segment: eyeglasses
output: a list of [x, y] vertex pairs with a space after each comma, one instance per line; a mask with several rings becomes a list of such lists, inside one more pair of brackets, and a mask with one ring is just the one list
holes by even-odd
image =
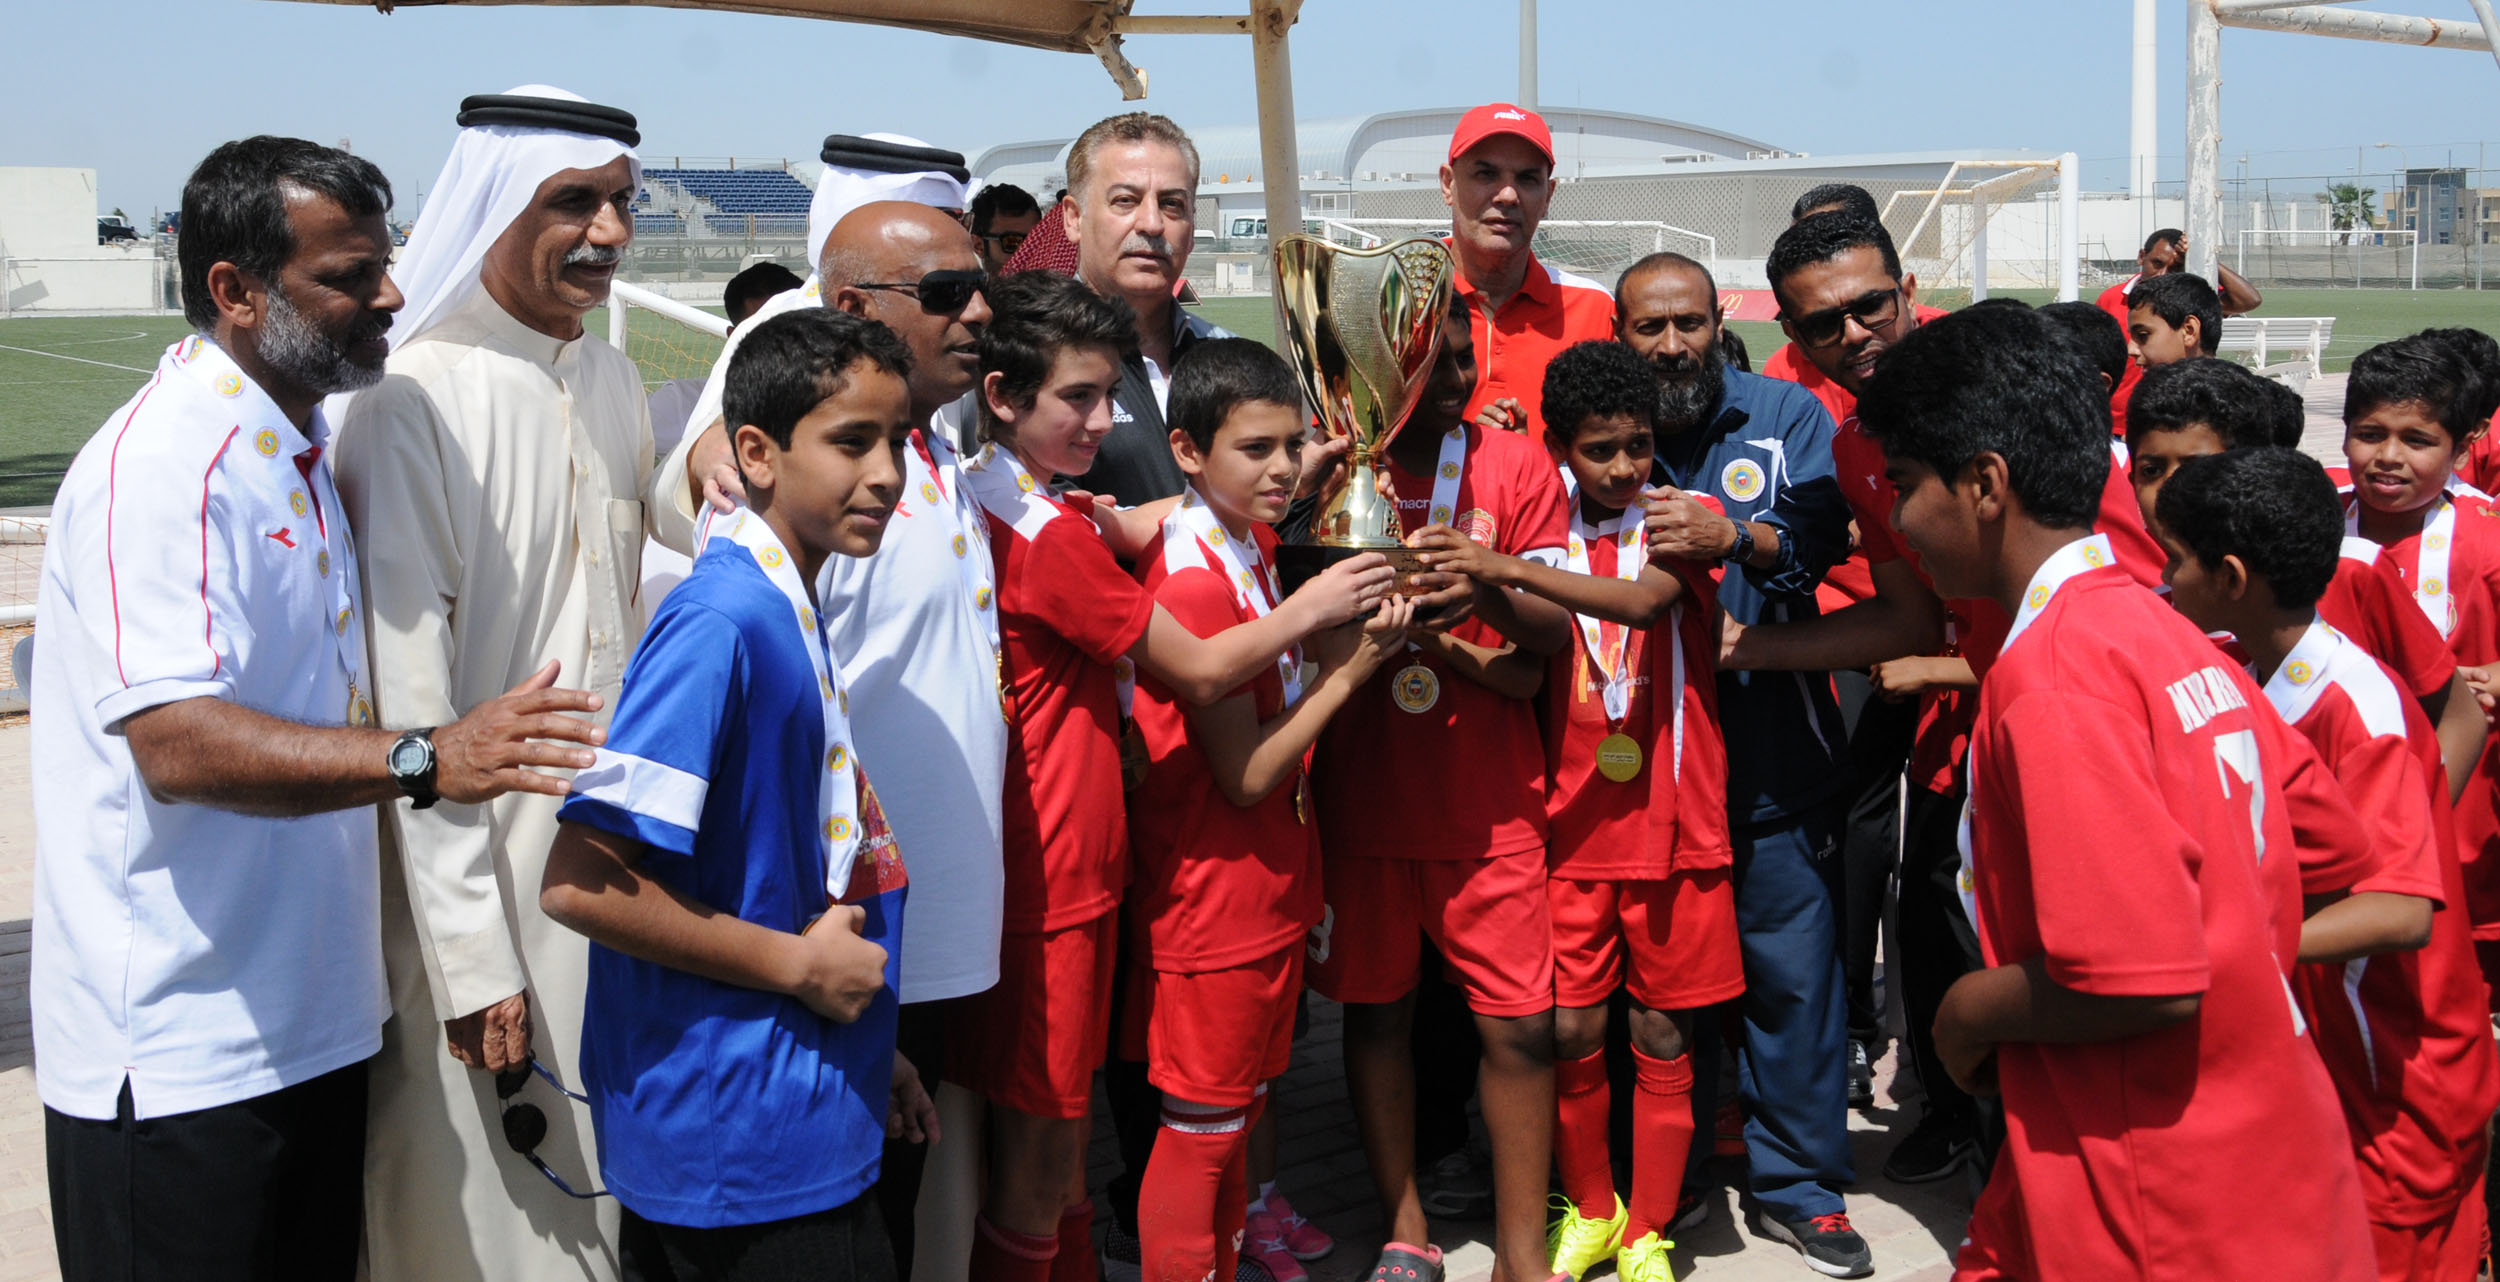
[[532, 1056], [526, 1063], [500, 1072], [495, 1079], [496, 1094], [501, 1107], [500, 1122], [509, 1148], [529, 1162], [557, 1188], [570, 1197], [586, 1201], [609, 1195], [605, 1190], [577, 1191], [551, 1168], [535, 1151], [545, 1140], [549, 1127], [546, 1115], [536, 1104], [512, 1102], [534, 1073], [567, 1098], [587, 1104], [587, 1097], [568, 1089]]
[[995, 242], [1003, 253], [1011, 255], [1019, 249], [1028, 236], [1030, 232], [1017, 231], [991, 233], [983, 238]]
[[1896, 285], [1867, 293], [1844, 305], [1790, 318], [1787, 322], [1796, 339], [1805, 346], [1816, 348], [1830, 347], [1841, 341], [1846, 332], [1846, 323], [1852, 319], [1869, 332], [1879, 331], [1893, 324], [1899, 315], [1900, 287]]
[[910, 294], [916, 297], [923, 312], [932, 315], [950, 315], [960, 312], [983, 290], [987, 282], [987, 272], [973, 269], [948, 269], [930, 271], [914, 282], [857, 283], [852, 287], [865, 290], [888, 290]]

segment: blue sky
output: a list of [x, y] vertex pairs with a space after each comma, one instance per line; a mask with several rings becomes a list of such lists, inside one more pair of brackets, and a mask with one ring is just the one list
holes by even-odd
[[[260, 131], [353, 142], [408, 196], [430, 185], [451, 140], [457, 99], [533, 80], [559, 84], [641, 116], [646, 154], [809, 156], [826, 132], [901, 131], [974, 154], [991, 143], [1070, 134], [1122, 104], [1095, 60], [879, 28], [780, 18], [608, 7], [352, 7], [251, 0], [16, 0], [6, 27], [15, 56], [0, 83], [0, 163], [94, 167], [104, 205], [138, 214], [175, 205], [186, 170], [217, 141]], [[2130, 39], [2128, 0], [1638, 0], [1543, 0], [1541, 78], [1543, 100], [1689, 119], [1816, 154], [1979, 146], [2079, 152], [2088, 188], [2123, 187]], [[2412, 164], [2474, 163], [2477, 135], [2492, 137], [2491, 164], [2500, 169], [2500, 69], [2485, 55], [2232, 30], [2223, 33], [2225, 178], [2248, 153], [2251, 175], [2351, 174], [2356, 154], [2382, 187], [2398, 153], [2368, 144], [2404, 142]], [[1298, 111], [1332, 115], [1509, 98], [1517, 85], [1513, 0], [1308, 0], [1292, 41]], [[1213, 37], [1147, 37], [1129, 41], [1130, 56], [1152, 76], [1151, 106], [1190, 126], [1253, 119], [1247, 41]], [[2163, 174], [2180, 170], [2184, 9], [2164, 0], [2160, 28]], [[2377, 7], [2472, 21], [2466, 0], [2402, 0]], [[1146, 13], [1227, 12], [1240, 0], [1140, 0]]]

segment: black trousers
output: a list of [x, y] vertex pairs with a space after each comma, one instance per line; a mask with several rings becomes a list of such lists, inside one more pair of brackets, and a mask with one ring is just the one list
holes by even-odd
[[126, 1080], [113, 1119], [84, 1119], [45, 1109], [45, 1142], [54, 1233], [63, 1282], [345, 1282], [355, 1276], [362, 1223], [367, 1085], [366, 1066], [360, 1063], [251, 1099], [192, 1112], [137, 1119]]
[[1983, 965], [1974, 927], [1963, 911], [1956, 885], [1960, 861], [1956, 835], [1963, 801], [1960, 791], [1944, 795], [1913, 786], [1910, 793], [1898, 902], [1906, 1040], [1927, 1099], [1927, 1120], [1940, 1123], [1978, 1123], [1974, 1100], [1954, 1084], [1935, 1052], [1931, 1028], [1945, 994], [1957, 979]]
[[1842, 941], [1848, 1037], [1876, 1052], [1884, 1042], [1883, 1009], [1875, 994], [1874, 975], [1885, 895], [1898, 861], [1900, 822], [1899, 784], [1918, 728], [1918, 701], [1890, 702], [1874, 695], [1865, 674], [1848, 671], [1833, 673], [1848, 733], [1848, 758], [1852, 783], [1842, 835]]
[[874, 1194], [866, 1193], [830, 1210], [760, 1224], [706, 1229], [659, 1224], [622, 1209], [619, 1237], [623, 1271], [638, 1282], [897, 1282], [899, 1277]]
[[[929, 1146], [894, 1138], [883, 1145], [879, 1179], [873, 1190], [898, 1277], [909, 1277], [914, 1259], [916, 1209]], [[908, 1003], [898, 1008], [897, 1053], [912, 1062], [926, 1090], [934, 1098], [943, 1078], [947, 1021], [960, 1007], [955, 1000]]]

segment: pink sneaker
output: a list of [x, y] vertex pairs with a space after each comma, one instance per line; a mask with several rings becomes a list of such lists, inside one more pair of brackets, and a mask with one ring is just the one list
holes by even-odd
[[1319, 1260], [1331, 1253], [1335, 1245], [1333, 1238], [1294, 1210], [1281, 1191], [1271, 1192], [1263, 1204], [1264, 1210], [1273, 1218], [1282, 1230], [1287, 1249], [1295, 1259], [1303, 1261]]
[[1307, 1282], [1307, 1274], [1288, 1247], [1286, 1233], [1273, 1215], [1262, 1209], [1252, 1209], [1245, 1218], [1241, 1259], [1259, 1264], [1278, 1282]]

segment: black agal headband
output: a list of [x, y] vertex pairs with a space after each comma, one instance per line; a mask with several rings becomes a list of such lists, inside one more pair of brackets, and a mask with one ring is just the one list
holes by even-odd
[[938, 148], [918, 147], [855, 136], [829, 135], [823, 142], [820, 158], [826, 165], [872, 173], [911, 173], [930, 172], [948, 175], [959, 183], [968, 181], [970, 176], [962, 153]]
[[629, 111], [574, 100], [507, 94], [481, 94], [464, 98], [456, 122], [461, 127], [503, 125], [564, 131], [612, 139], [631, 147], [640, 144], [637, 120]]

